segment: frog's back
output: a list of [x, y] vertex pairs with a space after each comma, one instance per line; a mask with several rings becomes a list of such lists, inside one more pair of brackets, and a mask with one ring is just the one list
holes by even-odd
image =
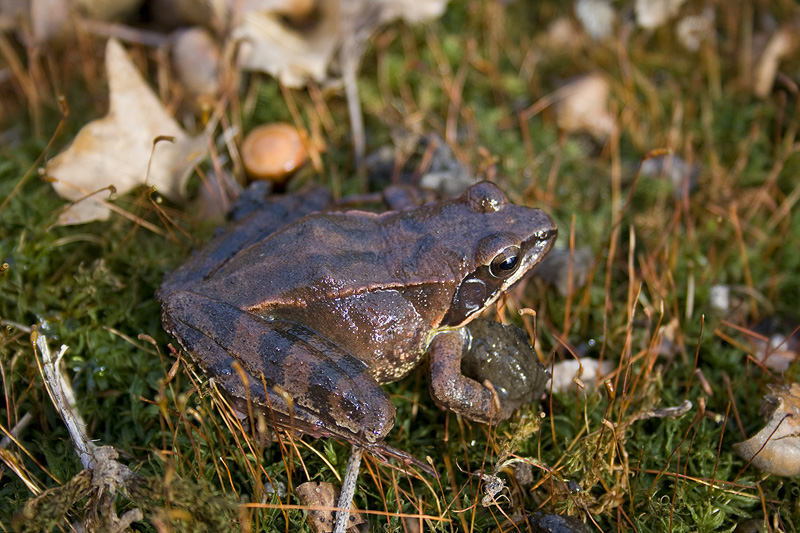
[[326, 213], [311, 215], [243, 251], [199, 287], [198, 291], [213, 297], [236, 303], [241, 307], [267, 315], [272, 307], [303, 306], [317, 300], [324, 300], [384, 288], [414, 286], [432, 277], [442, 277], [442, 270], [430, 268], [425, 258], [434, 244], [434, 235], [411, 235], [403, 230], [402, 213], [376, 214], [352, 211], [344, 213]]

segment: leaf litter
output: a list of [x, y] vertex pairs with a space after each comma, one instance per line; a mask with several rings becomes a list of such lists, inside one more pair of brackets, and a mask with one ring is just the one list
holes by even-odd
[[181, 128], [147, 84], [120, 43], [113, 38], [107, 42], [105, 62], [109, 86], [109, 110], [106, 116], [91, 122], [82, 128], [68, 147], [47, 163], [46, 172], [53, 180], [53, 187], [60, 196], [73, 201], [59, 216], [57, 225], [70, 225], [108, 219], [111, 209], [107, 203], [112, 193], [123, 194], [139, 186], [154, 186], [165, 196], [176, 201], [184, 198], [187, 182], [193, 169], [207, 155], [208, 139], [204, 134], [193, 137]]

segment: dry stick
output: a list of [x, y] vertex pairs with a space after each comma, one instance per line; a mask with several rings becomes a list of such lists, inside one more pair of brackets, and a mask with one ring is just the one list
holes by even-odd
[[114, 532], [121, 532], [127, 530], [131, 524], [143, 520], [143, 512], [137, 508], [126, 511], [121, 517], [117, 517], [113, 509], [113, 495], [125, 486], [136, 476], [128, 467], [117, 462], [118, 452], [111, 446], [97, 446], [91, 440], [86, 430], [87, 425], [78, 411], [74, 392], [65, 375], [59, 368], [62, 358], [69, 347], [62, 345], [54, 358], [50, 351], [46, 336], [34, 330], [31, 335], [33, 343], [41, 356], [41, 370], [47, 391], [53, 403], [67, 427], [75, 449], [85, 470], [91, 470], [92, 490], [96, 495], [98, 506], [103, 507], [102, 512], [111, 512], [110, 521]]
[[363, 449], [353, 444], [350, 457], [342, 484], [341, 494], [337, 506], [339, 509], [336, 516], [336, 523], [333, 533], [345, 533], [349, 525], [350, 511], [356, 488], [356, 483], [359, 472]]
[[76, 409], [76, 402], [72, 388], [66, 381], [64, 376], [57, 368], [67, 349], [63, 344], [53, 359], [45, 335], [35, 332], [33, 335], [35, 344], [41, 354], [42, 370], [44, 374], [46, 389], [50, 396], [52, 402], [59, 412], [63, 421], [67, 427], [75, 449], [81, 461], [83, 468], [91, 468], [94, 464], [94, 454], [96, 450], [96, 445], [92, 443], [86, 431], [86, 424]]
[[342, 74], [348, 108], [353, 144], [356, 171], [362, 186], [366, 190], [366, 169], [364, 165], [365, 149], [366, 144], [364, 120], [358, 93], [357, 80], [357, 73], [359, 62], [359, 56], [364, 47], [363, 42], [359, 42], [358, 37], [351, 36], [346, 38], [340, 50], [340, 58]]
[[33, 418], [30, 412], [26, 412], [12, 428], [10, 428], [9, 434], [0, 439], [0, 448], [8, 448], [12, 442], [12, 438], [17, 439], [21, 433], [30, 423], [33, 419]]

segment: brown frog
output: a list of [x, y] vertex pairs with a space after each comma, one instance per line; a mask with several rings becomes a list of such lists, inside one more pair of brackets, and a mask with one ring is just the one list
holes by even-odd
[[271, 200], [272, 209], [254, 211], [241, 218], [228, 232], [216, 238], [167, 278], [157, 294], [163, 308], [163, 324], [205, 372], [234, 397], [262, 407], [276, 424], [318, 436], [338, 436], [382, 456], [409, 458], [381, 443], [394, 424], [395, 409], [381, 384], [399, 380], [418, 365], [426, 354], [430, 363], [430, 393], [437, 404], [480, 422], [496, 422], [509, 416], [518, 403], [512, 405], [483, 384], [461, 374], [462, 346], [470, 336], [463, 327], [517, 282], [550, 251], [558, 232], [554, 221], [541, 210], [513, 205], [495, 185], [484, 181], [469, 188], [459, 198], [426, 204], [409, 210], [377, 214], [360, 211], [318, 212], [330, 202], [327, 195], [317, 190], [302, 200], [291, 196]]

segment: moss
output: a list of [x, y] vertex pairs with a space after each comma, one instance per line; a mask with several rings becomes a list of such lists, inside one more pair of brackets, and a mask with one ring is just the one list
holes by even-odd
[[[717, 5], [718, 46], [697, 54], [685, 53], [667, 27], [650, 35], [634, 33], [622, 58], [617, 47], [605, 43], [548, 49], [542, 39], [547, 26], [566, 11], [561, 2], [511, 3], [473, 1], [451, 6], [443, 18], [424, 27], [394, 24], [370, 43], [359, 79], [370, 151], [393, 141], [397, 131], [411, 129], [453, 137], [461, 161], [496, 178], [513, 199], [546, 208], [560, 223], [559, 246], [566, 246], [573, 226], [576, 245], [592, 251], [587, 287], [578, 287], [570, 301], [532, 283], [516, 305], [537, 308], [537, 346], [546, 361], [570, 358], [570, 349], [619, 363], [613, 402], [606, 390], [559, 394], [525, 411], [524, 421], [487, 428], [439, 411], [429, 398], [423, 369], [388, 387], [399, 416], [387, 443], [424, 460], [429, 456], [441, 478], [416, 477], [366, 458], [355, 499], [375, 528], [403, 531], [405, 515], [423, 515], [426, 531], [492, 530], [525, 512], [556, 511], [592, 518], [603, 531], [725, 531], [752, 517], [791, 531], [800, 528], [798, 480], [763, 477], [734, 454], [730, 446], [761, 427], [757, 401], [769, 384], [798, 378], [796, 364], [783, 377], [762, 371], [746, 357], [747, 329], [766, 316], [787, 316], [797, 323], [800, 250], [788, 237], [800, 234], [800, 211], [793, 208], [800, 157], [789, 151], [797, 125], [796, 96], [779, 91], [760, 101], [740, 85], [737, 61], [741, 42], [727, 21], [740, 19], [739, 4]], [[20, 469], [5, 457], [0, 486], [0, 524], [8, 524], [33, 494], [25, 481], [44, 489], [62, 487], [81, 471], [67, 434], [42, 385], [25, 326], [36, 324], [55, 343], [70, 346], [64, 362], [92, 436], [120, 450], [124, 460], [144, 479], [142, 491], [116, 500], [119, 513], [137, 505], [146, 511], [145, 531], [162, 519], [176, 528], [245, 522], [254, 531], [298, 531], [308, 526], [294, 496], [269, 493], [272, 481], [290, 489], [308, 479], [337, 483], [349, 456], [348, 446], [327, 439], [273, 442], [265, 430], [240, 424], [216, 403], [220, 400], [183, 360], [171, 374], [175, 360], [153, 295], [165, 273], [178, 265], [214, 230], [195, 216], [196, 208], [160, 203], [172, 222], [167, 225], [141, 190], [117, 199], [118, 205], [164, 230], [178, 225], [188, 233], [158, 235], [122, 217], [78, 227], [52, 227], [63, 204], [33, 168], [47, 143], [33, 132], [57, 130], [57, 107], [48, 102], [34, 120], [20, 94], [2, 93], [4, 108], [19, 114], [19, 141], [0, 147], [0, 263], [9, 265], [0, 273], [0, 360], [3, 386], [0, 425], [7, 432], [28, 412], [33, 420], [9, 449]], [[612, 81], [612, 110], [622, 118], [619, 143], [557, 131], [551, 106], [520, 123], [520, 112], [556, 91], [565, 78], [600, 70]], [[327, 146], [320, 167], [303, 176], [346, 193], [363, 192], [353, 172], [346, 104], [339, 94], [324, 95], [334, 128], [322, 128]], [[319, 118], [316, 100], [305, 90], [282, 91], [272, 79], [253, 75], [254, 115], [232, 118], [246, 126], [267, 120], [293, 120], [286, 93], [308, 123]], [[640, 161], [649, 150], [668, 147], [701, 167], [696, 188], [684, 203], [665, 181], [634, 177]], [[82, 68], [63, 77], [71, 114], [54, 146], [63, 146], [84, 122], [102, 113], [101, 81], [84, 81]], [[79, 517], [84, 503], [52, 498], [49, 526]], [[680, 418], [634, 419], [643, 410], [680, 404], [688, 398], [695, 408]], [[499, 506], [482, 507], [486, 478], [476, 474], [482, 467], [505, 483]], [[710, 308], [710, 286], [732, 285], [735, 305], [725, 314]], [[521, 461], [534, 473], [530, 484], [515, 466], [492, 472], [500, 456]], [[703, 403], [708, 416], [695, 416]]]

